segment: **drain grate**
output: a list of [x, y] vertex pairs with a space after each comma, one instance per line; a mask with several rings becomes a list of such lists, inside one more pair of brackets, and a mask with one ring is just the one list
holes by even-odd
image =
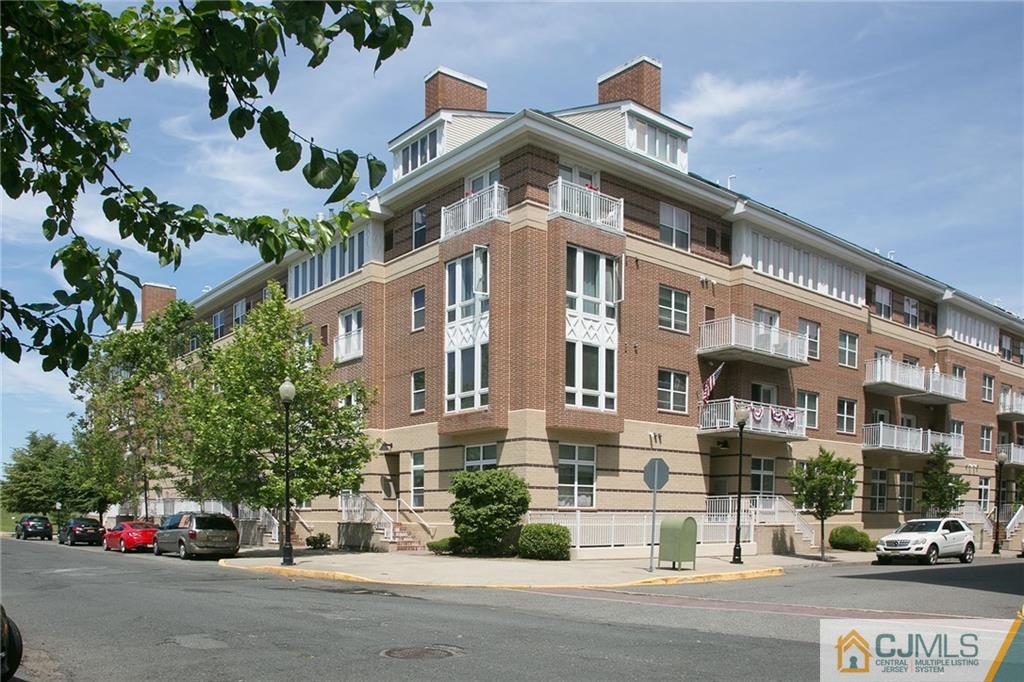
[[432, 645], [428, 646], [404, 647], [397, 647], [386, 649], [380, 652], [380, 656], [397, 659], [436, 659], [460, 656], [464, 655], [464, 650], [458, 647], [446, 645]]

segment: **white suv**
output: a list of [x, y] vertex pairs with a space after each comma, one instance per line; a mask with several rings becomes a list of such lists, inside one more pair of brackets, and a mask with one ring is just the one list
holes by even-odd
[[974, 557], [975, 545], [973, 531], [958, 518], [932, 518], [907, 521], [894, 532], [881, 538], [876, 547], [876, 556], [880, 564], [890, 564], [893, 558], [902, 557], [916, 558], [920, 563], [935, 564], [940, 557], [958, 557], [962, 563], [971, 563]]

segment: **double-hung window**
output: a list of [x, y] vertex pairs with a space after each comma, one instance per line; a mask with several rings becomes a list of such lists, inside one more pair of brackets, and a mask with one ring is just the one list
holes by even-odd
[[689, 296], [687, 292], [674, 289], [664, 286], [659, 286], [659, 328], [688, 333]]
[[900, 471], [899, 476], [898, 501], [898, 510], [901, 512], [913, 512], [914, 483], [914, 472]]
[[478, 445], [466, 446], [464, 449], [464, 467], [466, 471], [480, 471], [497, 468], [497, 451], [496, 444], [490, 444], [486, 445]]
[[596, 469], [596, 448], [592, 446], [560, 444], [559, 449], [558, 476], [558, 507], [580, 507], [587, 508], [595, 506]]
[[919, 301], [913, 297], [906, 296], [904, 299], [904, 324], [910, 328], [917, 329], [919, 325]]
[[572, 406], [615, 410], [615, 378], [616, 350], [576, 341], [567, 341], [565, 355], [565, 372], [566, 376], [565, 393], [566, 404]]
[[474, 246], [474, 252], [446, 264], [446, 312], [447, 326], [451, 333], [446, 333], [445, 405], [448, 412], [482, 407], [489, 404], [489, 353], [487, 332], [489, 323], [489, 251], [487, 246]]
[[213, 329], [213, 338], [218, 339], [225, 335], [224, 316], [223, 311], [218, 311], [212, 315], [211, 322]]
[[995, 377], [992, 375], [984, 374], [982, 384], [982, 400], [985, 402], [994, 402], [994, 393]]
[[427, 205], [419, 207], [413, 211], [412, 218], [412, 240], [414, 249], [422, 246], [426, 244], [427, 236]]
[[950, 420], [950, 432], [953, 434], [958, 435], [962, 437], [964, 432], [964, 422], [961, 420]]
[[435, 128], [403, 147], [400, 153], [400, 167], [399, 163], [399, 153], [395, 155], [395, 166], [401, 169], [401, 173], [396, 172], [396, 179], [414, 170], [432, 160], [439, 154], [439, 130]]
[[415, 508], [422, 508], [424, 504], [425, 483], [424, 476], [424, 452], [413, 452], [411, 455], [411, 485], [410, 489], [411, 495], [411, 506]]
[[570, 245], [567, 248], [566, 273], [566, 309], [580, 314], [616, 319], [616, 301], [621, 298], [621, 269], [618, 259]]
[[616, 410], [616, 353], [618, 336], [616, 302], [621, 299], [622, 288], [620, 262], [610, 256], [569, 245], [567, 249], [566, 276], [565, 402], [569, 406]]
[[751, 460], [751, 468], [750, 475], [752, 495], [774, 495], [775, 490], [774, 486], [775, 472], [774, 464], [775, 460], [771, 458], [763, 458], [753, 457]]
[[980, 510], [987, 513], [990, 497], [990, 477], [979, 477], [979, 482], [978, 497]]
[[241, 326], [244, 322], [246, 317], [246, 300], [244, 299], [238, 301], [233, 304], [233, 319], [232, 317], [233, 327]]
[[1000, 351], [1002, 359], [1006, 361], [1012, 361], [1013, 357], [1012, 348], [1012, 341], [1011, 337], [1005, 334], [1000, 334]]
[[797, 406], [805, 410], [807, 428], [818, 428], [818, 414], [819, 394], [813, 392], [797, 390]]
[[858, 338], [856, 334], [844, 331], [840, 331], [838, 348], [839, 354], [839, 364], [846, 367], [857, 368]]
[[799, 323], [799, 332], [807, 337], [808, 340], [807, 353], [809, 359], [819, 359], [820, 337], [820, 323], [800, 318]]
[[411, 372], [411, 412], [415, 413], [424, 411], [425, 407], [425, 370], [422, 369]]
[[892, 294], [891, 290], [880, 285], [875, 285], [874, 292], [874, 310], [875, 314], [886, 319], [891, 319], [892, 315]]
[[447, 283], [446, 313], [448, 322], [454, 322], [464, 319], [478, 317], [489, 311], [488, 278], [488, 247], [475, 246], [474, 252], [448, 262], [446, 267]]
[[872, 469], [870, 475], [870, 483], [869, 510], [875, 512], [882, 512], [886, 511], [887, 503], [887, 471], [883, 469]]
[[856, 433], [856, 412], [857, 404], [856, 400], [843, 398], [839, 398], [837, 402], [837, 430], [839, 433], [852, 434]]
[[980, 451], [984, 453], [990, 453], [992, 450], [993, 428], [992, 426], [981, 426], [980, 433]]
[[659, 410], [684, 413], [687, 409], [688, 377], [686, 373], [665, 369], [659, 369], [658, 376], [657, 406]]
[[675, 248], [688, 251], [690, 247], [690, 213], [665, 202], [660, 203], [660, 241]]
[[411, 328], [413, 332], [425, 328], [425, 288], [421, 287], [412, 291], [411, 296]]
[[342, 362], [361, 357], [363, 350], [363, 312], [361, 307], [355, 307], [339, 313], [339, 332], [335, 344], [335, 361]]

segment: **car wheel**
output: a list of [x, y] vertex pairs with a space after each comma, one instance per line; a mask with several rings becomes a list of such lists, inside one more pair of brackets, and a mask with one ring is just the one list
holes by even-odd
[[965, 564], [969, 564], [973, 562], [974, 557], [975, 549], [972, 543], [968, 543], [963, 554], [959, 558], [960, 562]]
[[155, 538], [154, 537], [153, 548], [153, 554], [156, 556], [160, 556], [162, 553]]
[[923, 557], [923, 563], [930, 565], [935, 565], [938, 560], [938, 550], [937, 546], [933, 544], [929, 548], [925, 557]]
[[20, 540], [21, 539], [21, 535], [20, 531], [16, 529], [15, 532], [15, 538], [16, 540]]
[[179, 542], [178, 549], [178, 555], [180, 559], [185, 560], [190, 558], [190, 554], [188, 552], [184, 542]]
[[45, 539], [49, 542], [52, 541], [52, 535], [47, 535]]
[[3, 650], [5, 659], [3, 663], [3, 680], [7, 680], [13, 677], [20, 665], [23, 654], [23, 643], [21, 633], [14, 621], [4, 615], [6, 627], [6, 639], [2, 643]]
[[122, 554], [127, 553], [127, 548], [125, 543], [123, 539], [121, 539], [119, 545], [119, 550]]
[[74, 541], [71, 535], [70, 534], [66, 537], [66, 541], [65, 544], [68, 546], [72, 546], [74, 545]]
[[108, 543], [104, 540], [102, 544], [104, 552], [105, 551], [110, 551], [111, 548], [109, 547]]

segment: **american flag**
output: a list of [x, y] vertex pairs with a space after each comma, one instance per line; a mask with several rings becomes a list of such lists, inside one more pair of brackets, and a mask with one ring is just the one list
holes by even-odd
[[719, 365], [719, 366], [706, 380], [703, 385], [701, 393], [701, 399], [702, 403], [706, 403], [712, 392], [716, 382], [724, 367], [724, 362]]

